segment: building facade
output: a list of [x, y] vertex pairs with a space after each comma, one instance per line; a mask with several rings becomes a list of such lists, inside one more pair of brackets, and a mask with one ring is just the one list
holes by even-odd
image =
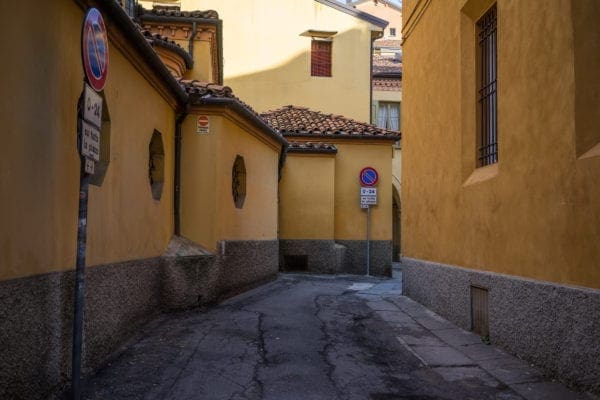
[[223, 27], [224, 61], [224, 84], [235, 88], [237, 94], [260, 113], [289, 104], [296, 104], [329, 113], [339, 114], [361, 121], [370, 121], [370, 58], [372, 41], [382, 35], [388, 22], [333, 0], [288, 0], [275, 2], [264, 0], [232, 1], [210, 0], [181, 0], [181, 10], [206, 9], [216, 10], [224, 21]]
[[[74, 296], [74, 268], [76, 263], [80, 172], [78, 134], [84, 78], [80, 38], [84, 16], [89, 7], [97, 6], [107, 25], [108, 75], [102, 96], [100, 155], [90, 179], [86, 225], [87, 232], [83, 355], [83, 373], [92, 372], [142, 325], [161, 312], [204, 306], [275, 277], [279, 267], [277, 232], [277, 182], [287, 142], [228, 88], [219, 85], [219, 51], [220, 21], [215, 12], [198, 12], [177, 16], [152, 13], [148, 20], [131, 19], [137, 15], [136, 7], [123, 7], [116, 1], [95, 2], [63, 0], [50, 3], [28, 2], [1, 4], [1, 26], [11, 32], [23, 32], [22, 39], [1, 41], [3, 92], [0, 118], [5, 128], [0, 160], [0, 244], [0, 399], [42, 399], [62, 391], [70, 379]], [[161, 34], [159, 26], [169, 25]]]
[[[301, 270], [311, 272], [369, 274], [389, 276], [391, 271], [393, 227], [392, 220], [393, 185], [392, 180], [392, 144], [400, 138], [399, 132], [382, 129], [337, 115], [326, 114], [303, 107], [286, 106], [262, 114], [263, 118], [291, 143], [287, 154], [280, 184], [280, 201], [279, 205], [281, 266], [283, 270]], [[369, 249], [370, 263], [367, 271], [367, 209], [361, 208], [360, 173], [365, 166], [375, 168], [380, 176], [377, 185], [377, 205], [373, 205], [370, 210]]]
[[600, 5], [594, 0], [558, 0], [545, 3], [541, 9], [536, 2], [465, 0], [439, 2], [404, 0], [403, 87], [405, 95], [403, 121], [402, 255], [405, 268], [405, 293], [463, 327], [475, 331], [566, 382], [599, 391], [600, 376], [600, 312], [600, 186], [600, 45]]

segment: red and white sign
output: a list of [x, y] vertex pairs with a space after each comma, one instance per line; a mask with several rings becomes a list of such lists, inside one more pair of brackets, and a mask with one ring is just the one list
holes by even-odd
[[82, 58], [85, 75], [89, 84], [95, 91], [99, 92], [103, 90], [105, 85], [108, 72], [109, 61], [107, 32], [101, 13], [95, 8], [90, 8], [87, 12], [83, 21], [82, 34]]
[[373, 167], [365, 167], [360, 171], [359, 178], [361, 185], [364, 186], [369, 187], [376, 186], [379, 178], [378, 173]]
[[205, 115], [198, 115], [197, 120], [196, 133], [201, 134], [208, 134], [209, 132], [210, 124], [209, 117]]

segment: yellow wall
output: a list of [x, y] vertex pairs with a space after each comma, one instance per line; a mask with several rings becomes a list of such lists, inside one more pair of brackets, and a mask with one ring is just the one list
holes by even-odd
[[338, 149], [338, 154], [336, 158], [335, 185], [335, 238], [341, 240], [364, 240], [366, 236], [366, 210], [360, 208], [360, 193], [359, 174], [361, 169], [367, 166], [373, 167], [379, 172], [378, 195], [379, 204], [371, 208], [371, 240], [392, 240], [392, 147], [390, 141], [382, 144], [351, 144], [345, 143], [334, 143]]
[[[79, 36], [84, 12], [71, 1], [55, 2], [16, 2], [0, 6], [3, 30], [19, 34], [19, 40], [4, 40], [0, 42], [0, 52], [4, 55], [2, 64], [3, 84], [3, 94], [0, 98], [0, 119], [3, 124], [2, 145], [0, 161], [0, 222], [0, 280], [74, 268], [75, 260], [79, 179], [79, 160], [76, 142], [76, 115], [77, 101], [83, 87], [83, 72], [81, 62]], [[88, 228], [88, 265], [156, 256], [162, 253], [172, 232], [172, 199], [171, 146], [173, 134], [173, 112], [167, 104], [129, 64], [115, 47], [110, 46], [111, 65], [105, 92], [111, 119], [112, 155], [106, 178], [101, 188], [91, 187], [90, 192]], [[156, 202], [152, 199], [148, 177], [148, 145], [154, 128], [162, 131], [167, 159], [166, 179], [162, 201]]]
[[311, 239], [334, 240], [334, 195], [335, 167], [335, 154], [310, 154], [288, 153], [282, 173], [282, 178], [280, 182], [280, 202], [279, 207], [280, 229], [279, 238], [284, 239]]
[[[214, 252], [218, 240], [277, 240], [277, 197], [279, 152], [280, 146], [262, 136], [243, 122], [228, 114], [209, 108], [196, 110], [185, 119], [182, 128], [182, 156], [181, 213], [182, 235]], [[246, 198], [242, 209], [235, 208], [232, 193], [232, 168], [237, 154], [244, 158], [246, 170]], [[196, 115], [209, 115], [210, 127], [210, 134], [196, 134]]]
[[[276, 2], [264, 0], [227, 1], [219, 0], [183, 0], [181, 4], [183, 10], [202, 9], [215, 9], [223, 21], [224, 59], [224, 83], [234, 88], [236, 94], [259, 112], [290, 104], [309, 107], [324, 112], [339, 114], [362, 121], [369, 121], [369, 91], [371, 30], [376, 28], [367, 22], [311, 0], [291, 0]], [[311, 38], [299, 35], [310, 29], [315, 30], [338, 31], [333, 40], [333, 62], [332, 77], [310, 77], [310, 58]]]
[[[576, 124], [575, 117], [593, 111], [594, 103], [575, 103], [579, 94], [574, 73], [580, 66], [574, 64], [574, 47], [572, 5], [584, 3], [591, 6], [595, 0], [553, 1], [540, 8], [536, 2], [498, 1], [498, 101], [499, 163], [491, 167], [475, 168], [475, 55], [474, 22], [491, 2], [484, 0], [431, 2], [416, 24], [408, 21], [413, 10], [426, 2], [405, 1], [404, 79], [403, 128], [402, 252], [404, 256], [556, 282], [600, 288], [600, 185], [600, 157], [577, 158], [576, 142], [581, 124]], [[597, 61], [598, 52], [590, 57]], [[597, 29], [591, 23], [586, 29]]]

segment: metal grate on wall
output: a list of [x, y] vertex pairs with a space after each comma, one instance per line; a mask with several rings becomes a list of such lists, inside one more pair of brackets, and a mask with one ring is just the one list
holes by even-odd
[[489, 325], [488, 302], [488, 290], [484, 288], [476, 286], [471, 286], [471, 330], [483, 337], [489, 336]]
[[496, 4], [477, 22], [478, 38], [478, 42], [479, 82], [478, 86], [479, 120], [479, 143], [478, 166], [483, 166], [493, 164], [498, 162], [498, 143], [497, 120], [497, 17]]

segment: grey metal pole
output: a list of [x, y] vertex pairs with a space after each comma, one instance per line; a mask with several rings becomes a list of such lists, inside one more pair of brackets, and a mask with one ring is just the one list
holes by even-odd
[[366, 266], [367, 271], [366, 276], [370, 276], [370, 205], [368, 205], [367, 208], [367, 223], [366, 230], [367, 242], [366, 257], [366, 261], [367, 265]]
[[79, 400], [81, 396], [81, 361], [84, 311], [85, 277], [85, 266], [87, 231], [87, 218], [89, 175], [85, 171], [85, 160], [82, 155], [81, 160], [79, 204], [77, 240], [77, 248], [76, 271], [74, 293], [75, 300], [74, 309], [73, 334], [72, 351], [72, 375], [71, 392], [73, 400]]

